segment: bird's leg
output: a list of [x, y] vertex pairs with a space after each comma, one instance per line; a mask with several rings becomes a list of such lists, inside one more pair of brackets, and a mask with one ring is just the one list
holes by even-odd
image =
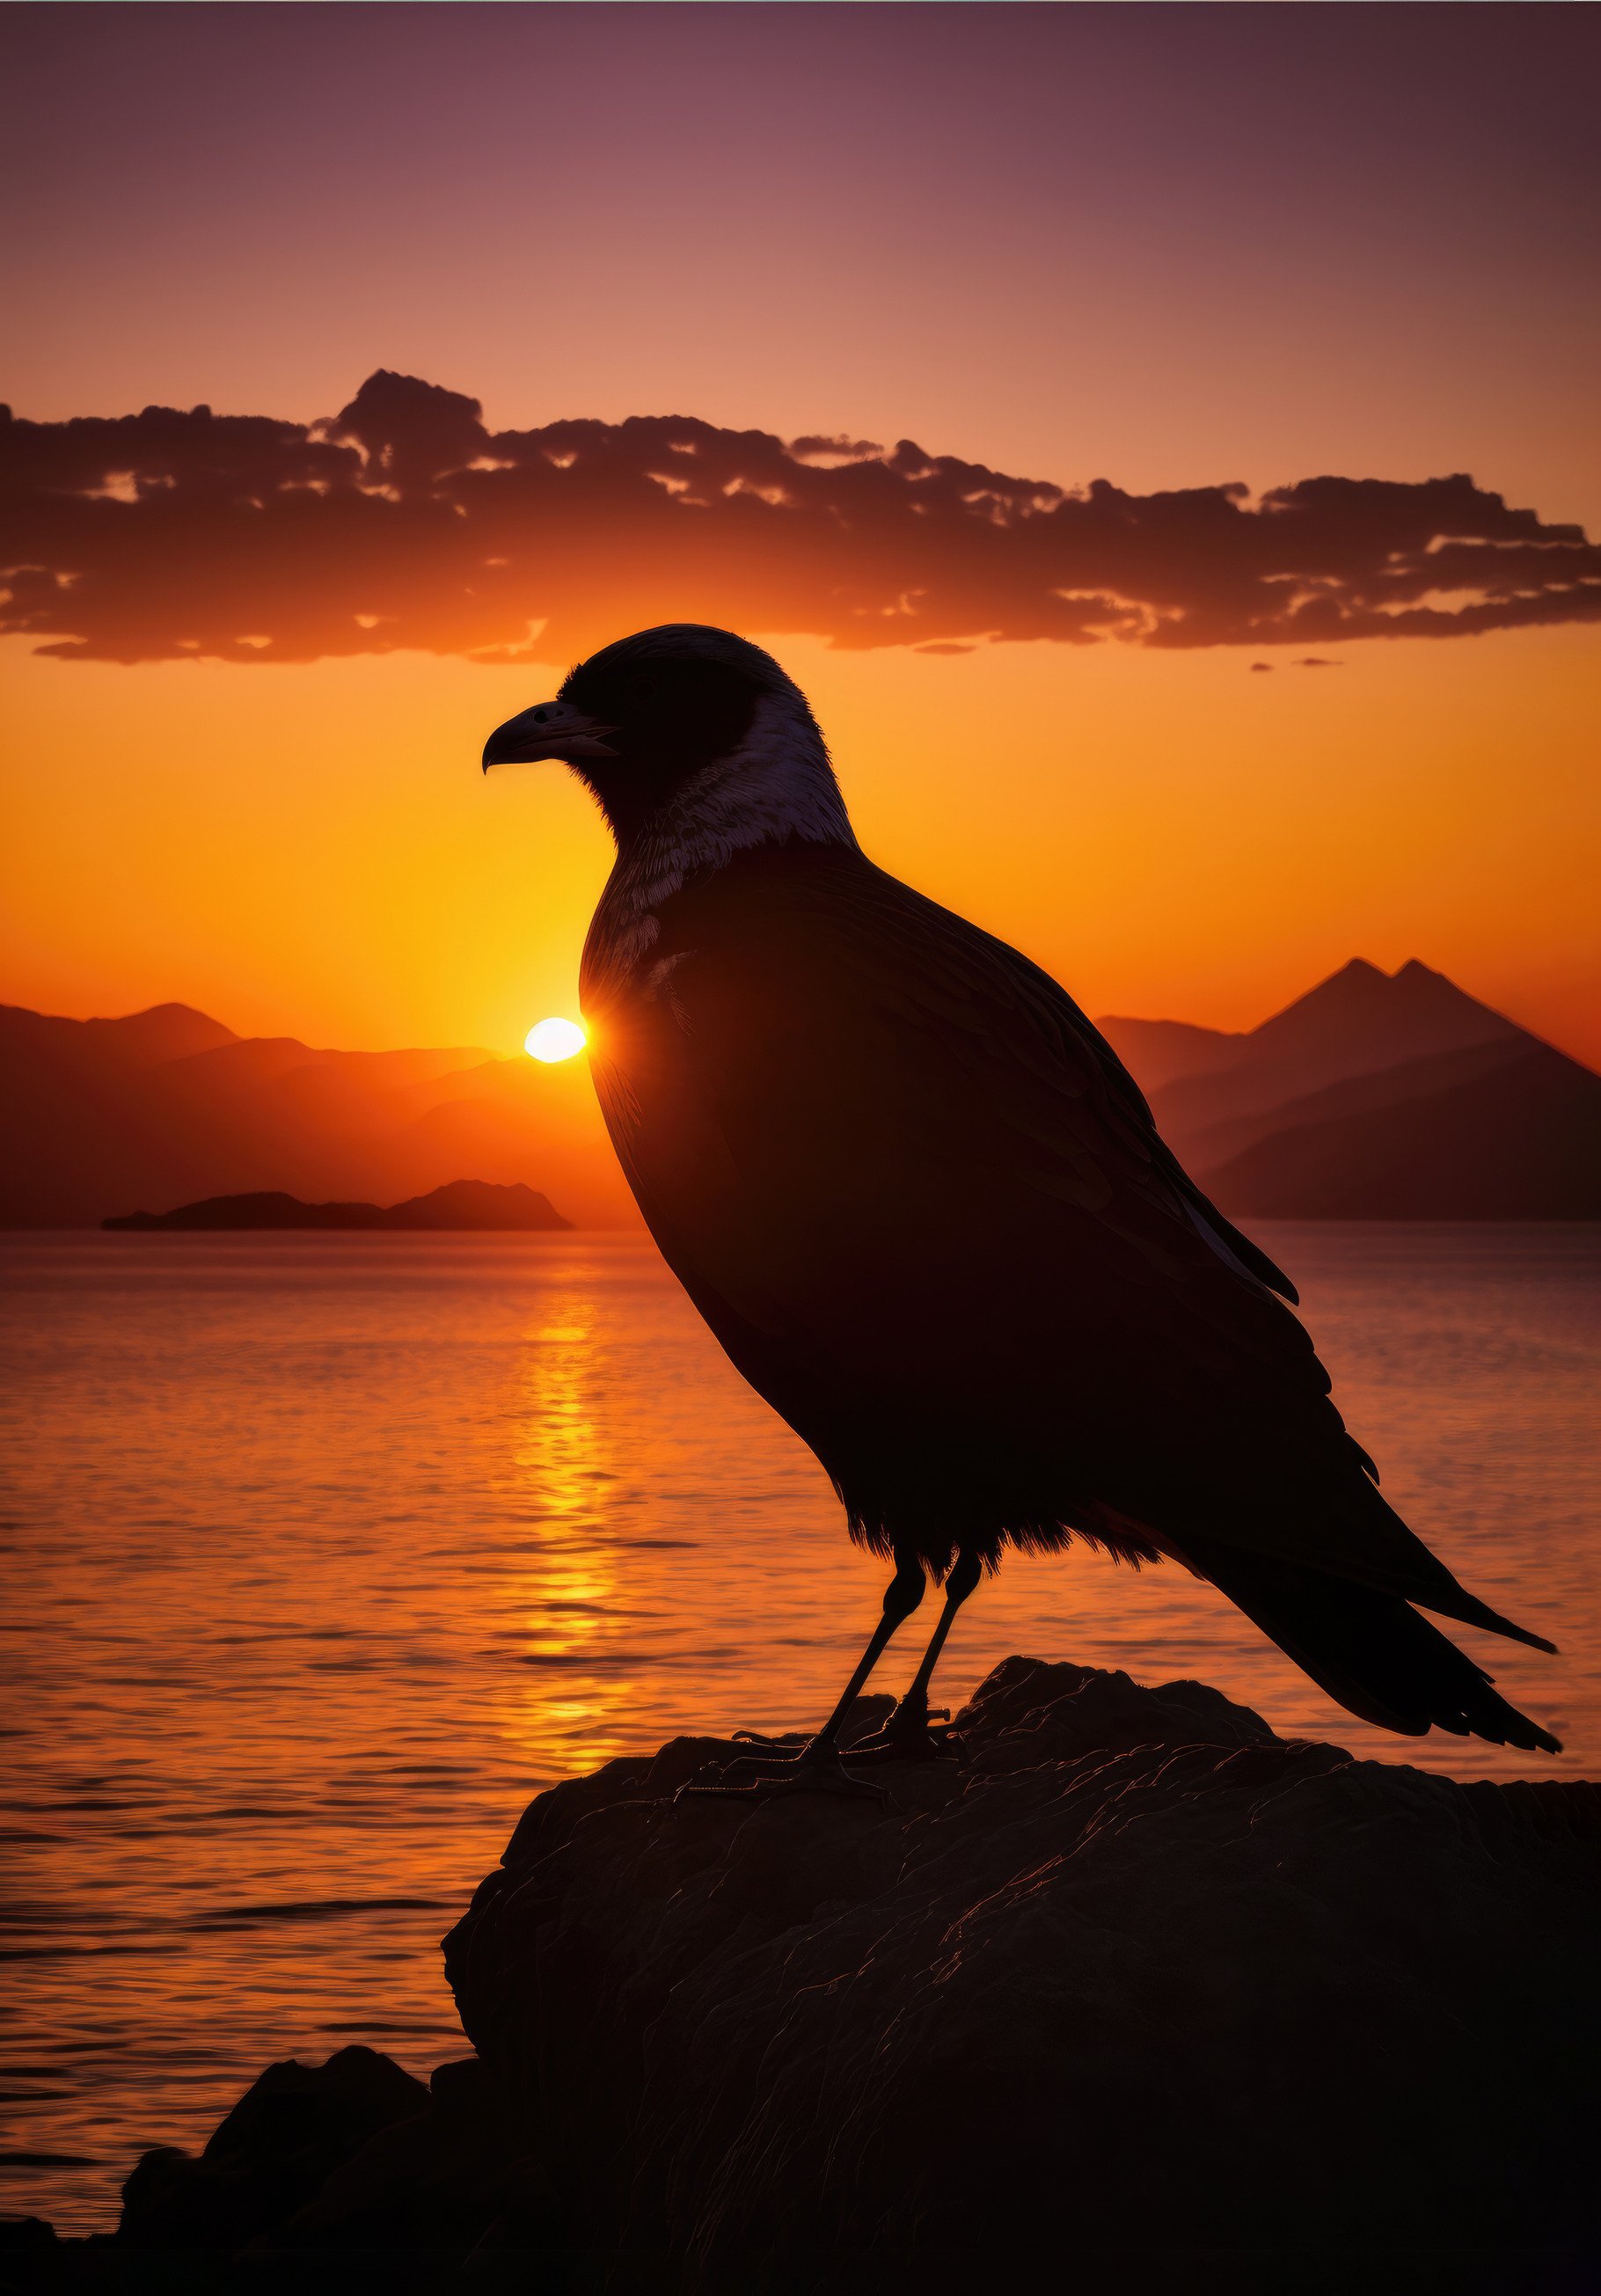
[[922, 1564], [909, 1550], [896, 1550], [896, 1575], [885, 1591], [881, 1616], [863, 1654], [823, 1728], [796, 1752], [784, 1753], [776, 1749], [741, 1756], [729, 1766], [716, 1786], [707, 1787], [694, 1782], [681, 1792], [782, 1790], [787, 1787], [876, 1795], [880, 1790], [850, 1776], [842, 1762], [838, 1742], [853, 1705], [894, 1632], [921, 1603], [926, 1587]]
[[896, 1551], [896, 1574], [884, 1592], [881, 1618], [857, 1667], [825, 1726], [810, 1744], [834, 1748], [853, 1706], [893, 1634], [924, 1601], [926, 1580], [921, 1562], [907, 1550]]
[[946, 1580], [944, 1606], [921, 1663], [910, 1685], [883, 1728], [851, 1750], [853, 1757], [932, 1759], [941, 1751], [949, 1736], [948, 1730], [932, 1729], [928, 1696], [932, 1677], [959, 1607], [975, 1589], [982, 1571], [980, 1557], [971, 1550], [962, 1550]]

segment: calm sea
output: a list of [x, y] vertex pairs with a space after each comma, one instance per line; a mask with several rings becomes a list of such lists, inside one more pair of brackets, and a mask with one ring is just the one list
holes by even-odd
[[[70, 1237], [0, 1240], [8, 1607], [4, 2206], [90, 2229], [114, 2220], [118, 2184], [142, 2146], [198, 2141], [265, 2062], [365, 2039], [421, 2070], [463, 2049], [435, 1945], [541, 1784], [682, 1730], [802, 1725], [824, 1714], [876, 1613], [884, 1567], [852, 1550], [814, 1461], [735, 1375], [646, 1242], [631, 1238]], [[1134, 1576], [1087, 1554], [1009, 1564], [963, 1613], [941, 1681], [953, 1703], [1009, 1651], [1119, 1665], [1146, 1681], [1197, 1675], [1259, 1708], [1277, 1727], [1462, 1775], [1601, 1772], [1601, 1611], [1594, 1514], [1600, 1485], [1601, 1229], [1263, 1226], [1263, 1242], [1293, 1272], [1348, 1420], [1383, 1464], [1387, 1491], [1474, 1589], [1564, 1645], [1558, 1660], [1498, 1643], [1490, 1661], [1504, 1688], [1567, 1741], [1559, 1763], [1449, 1741], [1385, 1739], [1333, 1708], [1222, 1601], [1173, 1568]], [[892, 1689], [913, 1664], [917, 1621], [883, 1678]]]

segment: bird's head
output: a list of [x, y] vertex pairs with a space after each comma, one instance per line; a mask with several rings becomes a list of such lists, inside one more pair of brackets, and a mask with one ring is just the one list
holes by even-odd
[[[566, 761], [594, 791], [622, 849], [652, 828], [685, 814], [743, 814], [747, 829], [765, 821], [763, 834], [850, 835], [823, 739], [802, 693], [771, 656], [740, 636], [706, 625], [676, 624], [648, 629], [607, 645], [571, 671], [554, 700], [533, 705], [497, 727], [484, 747], [482, 767], [547, 758]], [[755, 841], [736, 832], [733, 842]]]

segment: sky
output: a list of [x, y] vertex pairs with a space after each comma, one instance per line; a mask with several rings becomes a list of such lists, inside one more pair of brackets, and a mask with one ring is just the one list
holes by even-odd
[[1416, 955], [1580, 1055], [1601, 1060], [1601, 952], [1594, 914], [1601, 447], [1596, 82], [1601, 15], [1582, 6], [118, 6], [0, 11], [9, 63], [0, 168], [5, 207], [7, 565], [21, 566], [0, 644], [11, 731], [0, 996], [79, 1014], [182, 997], [242, 1028], [351, 1045], [518, 1043], [531, 1020], [575, 1008], [578, 950], [608, 854], [586, 797], [554, 767], [477, 776], [482, 736], [605, 636], [684, 611], [730, 621], [774, 647], [812, 698], [874, 857], [1028, 948], [1090, 1008], [1246, 1027], [1356, 953], [1391, 967]]

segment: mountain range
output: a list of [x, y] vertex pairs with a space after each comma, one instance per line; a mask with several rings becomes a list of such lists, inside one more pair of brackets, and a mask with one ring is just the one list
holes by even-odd
[[1253, 1030], [1234, 1034], [1166, 1021], [1106, 1016], [1097, 1023], [1145, 1089], [1162, 1134], [1221, 1208], [1237, 1218], [1526, 1219], [1601, 1218], [1601, 1078], [1415, 959], [1391, 974], [1357, 958]]
[[[438, 1188], [461, 1177], [540, 1189], [580, 1228], [637, 1226], [637, 1215], [605, 1137], [583, 1061], [546, 1065], [467, 1047], [372, 1053], [317, 1050], [290, 1037], [246, 1038], [188, 1006], [168, 1004], [119, 1019], [70, 1020], [0, 1005], [0, 1226], [78, 1228], [144, 1208], [160, 1213], [204, 1198], [282, 1190], [307, 1201], [394, 1199]], [[1236, 1218], [1601, 1218], [1601, 1078], [1414, 960], [1390, 975], [1358, 958], [1251, 1032], [1228, 1033], [1172, 1021], [1109, 1016], [1098, 1022], [1147, 1093], [1164, 1136], [1219, 1203]]]
[[538, 1187], [579, 1227], [636, 1226], [638, 1218], [607, 1140], [583, 1061], [549, 1066], [467, 1047], [373, 1053], [320, 1050], [287, 1037], [246, 1038], [191, 1008], [170, 1004], [119, 1020], [74, 1021], [0, 1005], [0, 1226], [82, 1227], [140, 1209], [158, 1212], [210, 1197], [281, 1190], [305, 1201], [357, 1200], [383, 1202], [423, 1193], [462, 1177]]

